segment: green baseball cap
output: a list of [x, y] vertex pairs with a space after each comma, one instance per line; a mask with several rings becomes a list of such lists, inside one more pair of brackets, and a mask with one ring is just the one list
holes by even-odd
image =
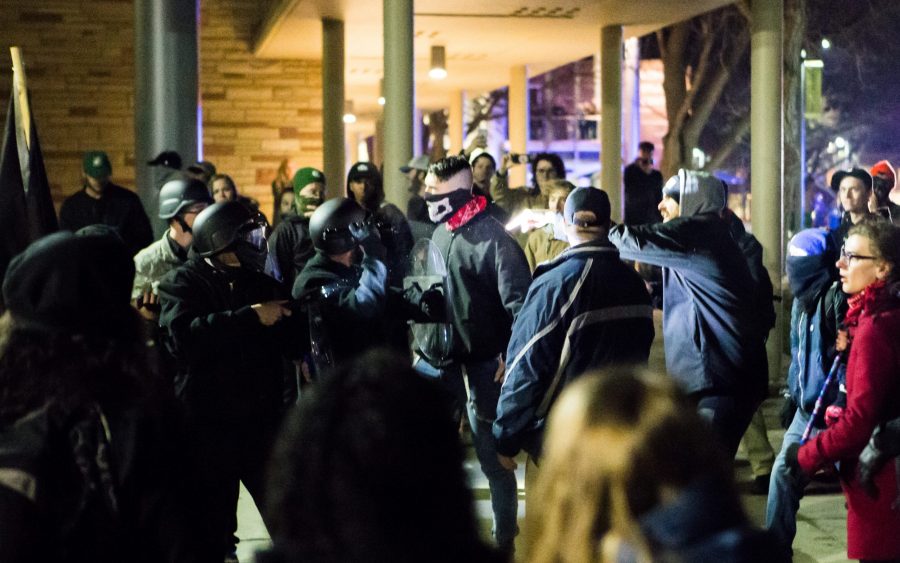
[[110, 176], [112, 171], [111, 164], [108, 155], [102, 151], [89, 151], [84, 154], [83, 161], [83, 169], [85, 174], [93, 178], [105, 178]]
[[320, 170], [310, 167], [306, 167], [298, 170], [293, 177], [293, 186], [295, 194], [299, 195], [300, 190], [311, 183], [318, 182], [325, 184], [325, 176]]

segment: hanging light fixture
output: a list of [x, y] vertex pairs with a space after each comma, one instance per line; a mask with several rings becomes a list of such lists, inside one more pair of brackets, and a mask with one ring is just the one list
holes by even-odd
[[379, 81], [379, 96], [377, 100], [378, 104], [382, 106], [384, 106], [386, 102], [385, 103], [384, 90], [384, 80], [382, 77]]
[[431, 46], [431, 61], [429, 73], [429, 77], [434, 80], [442, 80], [447, 77], [446, 62], [446, 52], [444, 46]]
[[354, 113], [354, 106], [352, 100], [345, 100], [344, 105], [344, 109], [343, 122], [346, 124], [350, 124], [355, 123], [357, 119]]

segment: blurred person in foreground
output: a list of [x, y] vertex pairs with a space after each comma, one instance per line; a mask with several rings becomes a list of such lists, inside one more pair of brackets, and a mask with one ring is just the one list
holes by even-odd
[[498, 562], [502, 559], [481, 541], [473, 509], [473, 496], [467, 485], [463, 465], [464, 457], [447, 397], [437, 385], [416, 375], [403, 358], [377, 350], [336, 368], [330, 376], [322, 379], [289, 415], [277, 443], [269, 472], [268, 514], [275, 548], [259, 560], [265, 563], [419, 563]]
[[529, 529], [535, 530], [528, 550], [530, 563], [618, 563], [648, 561], [780, 562], [769, 535], [750, 526], [733, 483], [731, 462], [712, 437], [710, 431], [672, 381], [662, 376], [635, 372], [620, 368], [585, 375], [566, 389], [551, 412], [537, 493], [542, 511], [528, 520]]
[[878, 425], [900, 416], [900, 261], [900, 229], [879, 218], [861, 222], [850, 229], [837, 264], [843, 291], [849, 295], [849, 308], [844, 318], [847, 334], [838, 338], [838, 349], [849, 347], [846, 376], [847, 405], [835, 422], [804, 444], [791, 444], [785, 455], [785, 463], [792, 478], [807, 479], [819, 469], [838, 462], [842, 488], [847, 502], [847, 557], [867, 561], [900, 561], [900, 514], [894, 502], [898, 492], [898, 483], [892, 466], [886, 465], [870, 476], [868, 487], [862, 484], [857, 473], [857, 460]]
[[57, 233], [36, 241], [12, 261], [3, 284], [3, 294], [8, 310], [0, 320], [0, 558], [6, 563], [46, 561], [63, 562], [222, 562], [221, 556], [205, 542], [196, 518], [197, 498], [193, 491], [196, 481], [187, 465], [179, 412], [164, 383], [149, 369], [138, 316], [129, 303], [135, 265], [122, 240], [112, 235]]

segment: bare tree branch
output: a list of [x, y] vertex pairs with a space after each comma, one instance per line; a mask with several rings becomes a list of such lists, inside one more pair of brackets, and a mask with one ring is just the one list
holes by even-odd
[[733, 73], [734, 69], [740, 61], [749, 46], [749, 33], [743, 32], [727, 60], [721, 67], [708, 88], [704, 90], [703, 95], [693, 112], [691, 120], [685, 125], [685, 140], [694, 140], [694, 145], [701, 132]]
[[714, 170], [720, 167], [740, 144], [749, 132], [750, 128], [750, 116], [748, 111], [732, 128], [726, 137], [726, 141], [717, 148], [717, 149], [711, 156], [705, 167], [706, 170]]

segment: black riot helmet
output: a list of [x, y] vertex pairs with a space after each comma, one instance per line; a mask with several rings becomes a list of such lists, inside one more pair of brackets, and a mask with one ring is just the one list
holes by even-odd
[[235, 201], [214, 203], [199, 213], [193, 224], [193, 250], [202, 257], [210, 257], [230, 249], [238, 242], [244, 241], [261, 250], [265, 250], [264, 226], [258, 222], [256, 214], [241, 202]]
[[365, 222], [366, 214], [362, 207], [351, 199], [341, 197], [328, 200], [317, 208], [310, 218], [309, 229], [315, 248], [327, 255], [337, 255], [356, 248], [359, 242], [351, 232], [350, 225], [362, 226]]
[[166, 182], [162, 187], [159, 194], [159, 218], [166, 220], [173, 218], [189, 206], [199, 203], [213, 204], [213, 200], [205, 184], [199, 180], [183, 178], [177, 178]]

